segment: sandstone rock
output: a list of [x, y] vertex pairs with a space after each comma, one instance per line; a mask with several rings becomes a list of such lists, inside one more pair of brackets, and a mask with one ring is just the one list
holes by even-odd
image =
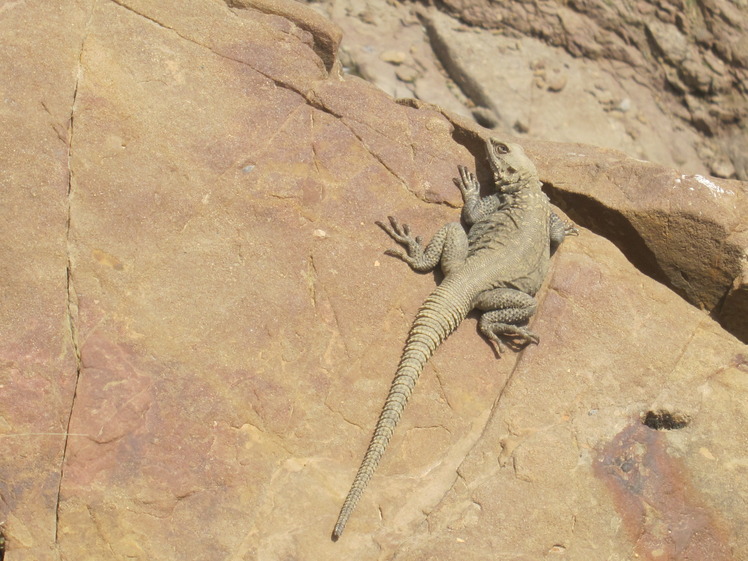
[[407, 58], [406, 54], [401, 51], [393, 50], [389, 50], [381, 53], [380, 55], [380, 59], [391, 64], [395, 65], [399, 65], [403, 63]]
[[[345, 42], [367, 68], [363, 75], [399, 98], [405, 88], [420, 100], [442, 105], [462, 115], [469, 115], [475, 105], [490, 110], [493, 119], [476, 118], [483, 126], [495, 122], [499, 130], [565, 142], [585, 142], [621, 150], [634, 157], [678, 168], [690, 174], [720, 173], [727, 177], [748, 178], [745, 163], [746, 95], [742, 85], [748, 81], [748, 66], [743, 55], [748, 34], [748, 13], [735, 8], [729, 0], [716, 0], [706, 3], [666, 3], [650, 0], [629, 4], [592, 0], [570, 2], [523, 0], [502, 3], [483, 0], [447, 0], [428, 7], [375, 0], [367, 3], [366, 27], [378, 29], [376, 42], [370, 42], [370, 32], [359, 31], [364, 18], [358, 15], [363, 0], [324, 0], [318, 5], [346, 30]], [[418, 45], [418, 77], [408, 72], [400, 82], [392, 71], [370, 63], [365, 49], [402, 48], [402, 44]], [[532, 90], [525, 68], [539, 55], [568, 65], [571, 82], [554, 81], [548, 91], [565, 90], [564, 96], [542, 95]], [[638, 112], [627, 117], [596, 105], [593, 93], [584, 86], [602, 78], [618, 100], [631, 99]], [[413, 10], [417, 12], [429, 31], [430, 47], [411, 23]], [[449, 80], [440, 80], [434, 55], [447, 72]], [[713, 166], [714, 156], [733, 165]], [[446, 87], [452, 79], [462, 92]], [[529, 126], [511, 128], [516, 121]]]
[[[576, 58], [559, 47], [550, 46], [535, 37], [517, 38], [510, 34], [464, 33], [454, 19], [433, 10], [423, 15], [435, 52], [452, 78], [475, 103], [490, 108], [501, 117], [498, 132], [511, 132], [513, 123], [520, 122], [527, 125], [512, 132], [525, 134], [531, 138], [552, 140], [560, 142], [580, 142], [622, 150], [638, 158], [659, 162], [670, 166], [687, 165], [693, 173], [707, 174], [708, 168], [702, 164], [696, 147], [700, 141], [700, 135], [674, 123], [672, 115], [663, 112], [661, 99], [639, 83], [637, 75], [627, 76], [605, 61]], [[637, 111], [628, 113], [611, 112], [622, 100], [634, 98]]]
[[[569, 558], [628, 558], [708, 551], [715, 560], [748, 556], [745, 459], [748, 445], [734, 432], [748, 421], [746, 347], [673, 292], [637, 271], [610, 242], [587, 230], [559, 250], [533, 326], [542, 336], [541, 345], [497, 359], [470, 319], [444, 344], [422, 378], [384, 463], [340, 542], [330, 543], [329, 534], [387, 388], [412, 316], [435, 280], [381, 254], [391, 244], [372, 222], [392, 213], [426, 236], [457, 215], [460, 198], [450, 181], [460, 163], [487, 174], [478, 136], [486, 133], [432, 107], [399, 103], [361, 79], [341, 76], [334, 52], [336, 29], [298, 3], [120, 0], [108, 3], [60, 1], [9, 5], [2, 20], [5, 115], [6, 220], [2, 221], [3, 258], [0, 363], [3, 456], [0, 462], [0, 518], [10, 560], [111, 559], [413, 559], [444, 558], [485, 559], [502, 550], [530, 560], [565, 551]], [[604, 185], [604, 175], [623, 176], [617, 196], [648, 197], [634, 186], [677, 173], [589, 150], [587, 157], [570, 157], [571, 146], [529, 145], [556, 196], [566, 176]], [[668, 202], [677, 211], [712, 198], [712, 190], [683, 177]], [[743, 208], [742, 185], [714, 181]]]
[[675, 290], [698, 308], [708, 311], [728, 330], [743, 341], [748, 341], [748, 304], [737, 286], [741, 286], [748, 254], [748, 235], [744, 227], [748, 216], [748, 203], [745, 183], [677, 172], [657, 165], [633, 160], [620, 153], [579, 146], [573, 148], [541, 142], [527, 143], [549, 185], [553, 187], [557, 201], [575, 219], [614, 242], [639, 269]]
[[[414, 97], [425, 100], [438, 101], [440, 105], [454, 112], [469, 116], [471, 110], [466, 107], [464, 94], [446, 79], [427, 41], [421, 25], [410, 7], [384, 0], [372, 2], [368, 0], [348, 0], [311, 4], [325, 14], [343, 29], [345, 39], [341, 44], [341, 56], [350, 74], [360, 76], [375, 84], [381, 89], [396, 98], [407, 98]], [[408, 52], [410, 67], [403, 70], [381, 58], [387, 52]]]
[[88, 13], [76, 9], [63, 14], [52, 2], [22, 6], [5, 4], [1, 23], [4, 48], [0, 51], [3, 108], [0, 135], [3, 187], [2, 219], [0, 223], [1, 287], [0, 310], [0, 422], [3, 451], [0, 461], [0, 532], [7, 537], [8, 559], [56, 559], [54, 524], [66, 436], [77, 375], [75, 349], [70, 340], [76, 304], [68, 289], [71, 266], [68, 249], [75, 243], [69, 234], [69, 209], [68, 126], [75, 89], [77, 62]]

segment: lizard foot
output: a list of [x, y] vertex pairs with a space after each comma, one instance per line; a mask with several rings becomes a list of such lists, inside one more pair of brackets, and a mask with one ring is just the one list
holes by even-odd
[[453, 182], [460, 190], [463, 196], [463, 199], [479, 196], [480, 186], [475, 175], [464, 166], [458, 166], [458, 169], [460, 176], [459, 178], [453, 178]]
[[488, 326], [482, 330], [484, 335], [490, 340], [494, 342], [498, 348], [499, 355], [504, 352], [506, 348], [501, 337], [512, 339], [512, 348], [521, 348], [529, 344], [538, 344], [540, 340], [536, 334], [525, 327], [521, 327], [508, 324], [500, 324], [496, 323]]
[[412, 236], [410, 228], [407, 224], [400, 224], [393, 216], [388, 216], [389, 224], [379, 221], [375, 223], [386, 232], [391, 237], [406, 248], [407, 254], [397, 250], [386, 250], [384, 253], [391, 256], [396, 257], [412, 265], [423, 257], [422, 239], [417, 236]]
[[564, 234], [565, 236], [569, 236], [574, 235], [574, 236], [579, 235], [579, 231], [574, 224], [564, 222]]

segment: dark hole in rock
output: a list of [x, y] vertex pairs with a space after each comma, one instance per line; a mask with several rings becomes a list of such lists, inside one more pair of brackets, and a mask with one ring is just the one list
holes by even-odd
[[687, 415], [679, 413], [673, 413], [668, 411], [661, 410], [657, 411], [648, 411], [644, 416], [642, 422], [648, 427], [657, 430], [676, 430], [684, 428], [690, 423], [690, 419]]

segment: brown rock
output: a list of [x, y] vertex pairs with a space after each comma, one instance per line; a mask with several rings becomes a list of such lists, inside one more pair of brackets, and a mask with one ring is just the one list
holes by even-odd
[[[525, 350], [489, 418], [481, 438], [459, 467], [459, 474], [428, 518], [429, 539], [413, 540], [418, 546], [403, 559], [443, 558], [490, 558], [491, 550], [512, 548], [517, 558], [538, 559], [551, 553], [563, 553], [571, 559], [590, 559], [606, 556], [679, 559], [679, 551], [700, 552], [705, 559], [738, 559], [743, 546], [736, 546], [734, 532], [748, 522], [745, 512], [730, 520], [743, 500], [715, 480], [731, 471], [732, 460], [720, 461], [745, 446], [732, 437], [720, 438], [715, 429], [726, 413], [719, 401], [727, 399], [730, 411], [745, 384], [746, 356], [710, 322], [704, 324], [703, 316], [685, 304], [663, 307], [655, 302], [670, 301], [668, 291], [628, 268], [615, 249], [599, 238], [583, 236], [560, 251], [535, 326], [545, 331], [540, 346]], [[648, 413], [665, 410], [691, 419], [680, 429], [658, 431], [643, 425]], [[704, 357], [715, 360], [714, 368], [705, 368]], [[685, 320], [691, 328], [673, 330]], [[688, 330], [696, 329], [698, 342], [690, 337]]]
[[380, 59], [391, 64], [396, 65], [401, 65], [406, 60], [407, 56], [404, 52], [395, 50], [390, 50], [380, 53]]
[[309, 33], [315, 52], [324, 62], [327, 69], [331, 69], [336, 60], [336, 53], [342, 37], [342, 32], [340, 28], [333, 24], [326, 18], [298, 2], [291, 0], [224, 0], [227, 6], [233, 8], [257, 10], [270, 15], [281, 17]]
[[748, 306], [742, 291], [732, 289], [742, 277], [748, 240], [744, 226], [748, 210], [745, 183], [697, 175], [687, 175], [652, 164], [637, 161], [615, 152], [579, 146], [573, 149], [539, 142], [529, 144], [545, 180], [554, 187], [558, 202], [577, 220], [614, 242], [640, 270], [669, 286], [699, 308], [708, 311], [729, 330], [743, 341], [748, 341], [748, 315], [739, 316]]
[[[499, 30], [499, 34], [528, 44], [538, 40], [547, 50], [558, 49], [553, 58], [558, 60], [572, 54], [572, 73], [590, 82], [594, 73], [610, 75], [623, 97], [633, 97], [639, 106], [651, 105], [649, 118], [656, 116], [659, 123], [647, 128], [636, 144], [646, 159], [670, 166], [674, 165], [673, 157], [647, 145], [647, 140], [657, 138], [661, 144], [670, 145], [668, 138], [685, 137], [696, 152], [701, 144], [731, 159], [739, 179], [748, 179], [735, 155], [748, 152], [748, 145], [742, 142], [733, 155], [726, 142], [746, 129], [746, 94], [742, 84], [748, 83], [748, 66], [745, 55], [748, 33], [748, 13], [728, 0], [715, 0], [705, 3], [686, 3], [686, 7], [652, 0], [630, 3], [584, 0], [567, 3], [518, 0], [511, 2], [491, 2], [487, 0], [446, 0], [438, 4], [462, 23], [489, 30]], [[507, 89], [500, 94], [485, 92], [476, 102], [485, 106], [487, 96], [497, 106], [522, 104], [540, 115], [547, 108], [550, 116], [542, 115], [552, 135], [531, 126], [535, 138], [591, 143], [584, 135], [586, 129], [576, 120], [565, 127], [554, 122], [552, 107], [556, 100], [526, 99], [523, 87]], [[455, 41], [453, 45], [442, 39], [436, 53], [440, 56], [454, 49], [466, 61], [452, 77], [458, 82], [487, 84], [506, 73], [504, 57], [496, 61], [497, 69], [471, 57], [471, 48]], [[589, 129], [597, 129], [593, 107], [586, 103], [583, 95], [570, 83], [565, 92], [576, 97], [577, 103], [566, 103], [562, 111], [582, 107], [593, 117]], [[601, 132], [597, 143], [638, 156], [636, 150], [614, 135]], [[676, 119], [686, 105], [696, 118], [687, 134], [680, 130]], [[709, 161], [702, 161], [702, 169], [689, 168], [689, 173], [705, 173]], [[572, 139], [557, 138], [564, 133], [579, 135]], [[689, 95], [695, 97], [698, 111], [694, 111]], [[430, 20], [437, 20], [436, 10], [431, 10]], [[475, 43], [487, 43], [488, 33]], [[691, 167], [697, 158], [689, 157], [687, 164]], [[472, 98], [474, 87], [464, 90]], [[702, 116], [711, 116], [705, 123]]]
[[0, 384], [0, 426], [3, 451], [0, 461], [0, 531], [7, 539], [8, 558], [43, 560], [57, 559], [54, 542], [56, 510], [64, 450], [76, 380], [76, 350], [70, 333], [78, 310], [68, 290], [70, 263], [68, 248], [77, 242], [70, 234], [68, 125], [76, 86], [76, 68], [87, 17], [85, 10], [62, 11], [53, 2], [19, 6], [6, 4], [0, 26], [4, 44], [0, 57], [3, 94], [0, 160], [3, 168], [2, 215], [0, 222]]
[[[216, 559], [447, 558], [482, 559], [509, 550], [532, 560], [562, 550], [571, 558], [655, 556], [660, 551], [712, 552], [714, 559], [746, 557], [747, 483], [740, 470], [748, 445], [734, 431], [748, 422], [745, 394], [746, 347], [667, 288], [638, 272], [610, 243], [587, 231], [566, 243], [557, 256], [533, 326], [542, 336], [541, 345], [497, 359], [470, 319], [443, 345], [423, 376], [383, 465], [339, 544], [328, 537], [387, 388], [412, 317], [435, 280], [381, 254], [391, 244], [372, 222], [395, 214], [425, 236], [458, 216], [459, 194], [450, 182], [458, 163], [486, 171], [478, 133], [432, 107], [398, 103], [361, 79], [340, 77], [333, 52], [321, 52], [336, 34], [300, 5], [179, 3], [128, 0], [114, 3], [28, 3], [11, 6], [1, 23], [9, 54], [2, 61], [6, 104], [6, 203], [15, 214], [3, 222], [2, 379], [3, 458], [0, 462], [0, 505], [8, 559]], [[534, 144], [537, 161], [556, 192], [569, 179], [621, 178], [618, 196], [647, 196], [632, 190], [656, 174], [682, 181], [669, 203], [680, 213], [688, 202], [704, 206], [715, 191], [696, 180], [636, 162], [570, 157], [570, 146], [544, 145], [545, 160]], [[641, 424], [647, 413], [689, 420], [683, 427], [660, 433]], [[733, 192], [738, 209], [745, 198], [738, 183], [714, 183]]]
[[[674, 166], [680, 161], [688, 165], [692, 173], [706, 174], [708, 168], [701, 162], [696, 148], [700, 135], [682, 128], [682, 124], [673, 122], [672, 115], [662, 110], [660, 96], [641, 86], [638, 74], [628, 77], [620, 69], [604, 62], [574, 57], [558, 47], [549, 46], [536, 37], [516, 37], [507, 33], [464, 32], [464, 25], [452, 18], [433, 10], [423, 15], [434, 51], [451, 77], [477, 105], [489, 108], [499, 119], [498, 132], [506, 134], [527, 133], [533, 137], [560, 142], [580, 142], [626, 151], [629, 155]], [[613, 111], [623, 99], [632, 99], [644, 120]], [[518, 122], [526, 126], [515, 127]]]

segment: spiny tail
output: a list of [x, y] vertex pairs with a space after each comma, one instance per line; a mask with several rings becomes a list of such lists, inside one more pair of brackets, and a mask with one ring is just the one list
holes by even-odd
[[409, 334], [397, 371], [378, 421], [371, 441], [349, 492], [342, 507], [332, 535], [332, 540], [336, 541], [340, 537], [351, 514], [380, 461], [385, 451], [406, 404], [421, 373], [425, 364], [442, 341], [453, 332], [470, 310], [467, 302], [455, 297], [454, 293], [443, 283], [428, 297], [419, 310]]

